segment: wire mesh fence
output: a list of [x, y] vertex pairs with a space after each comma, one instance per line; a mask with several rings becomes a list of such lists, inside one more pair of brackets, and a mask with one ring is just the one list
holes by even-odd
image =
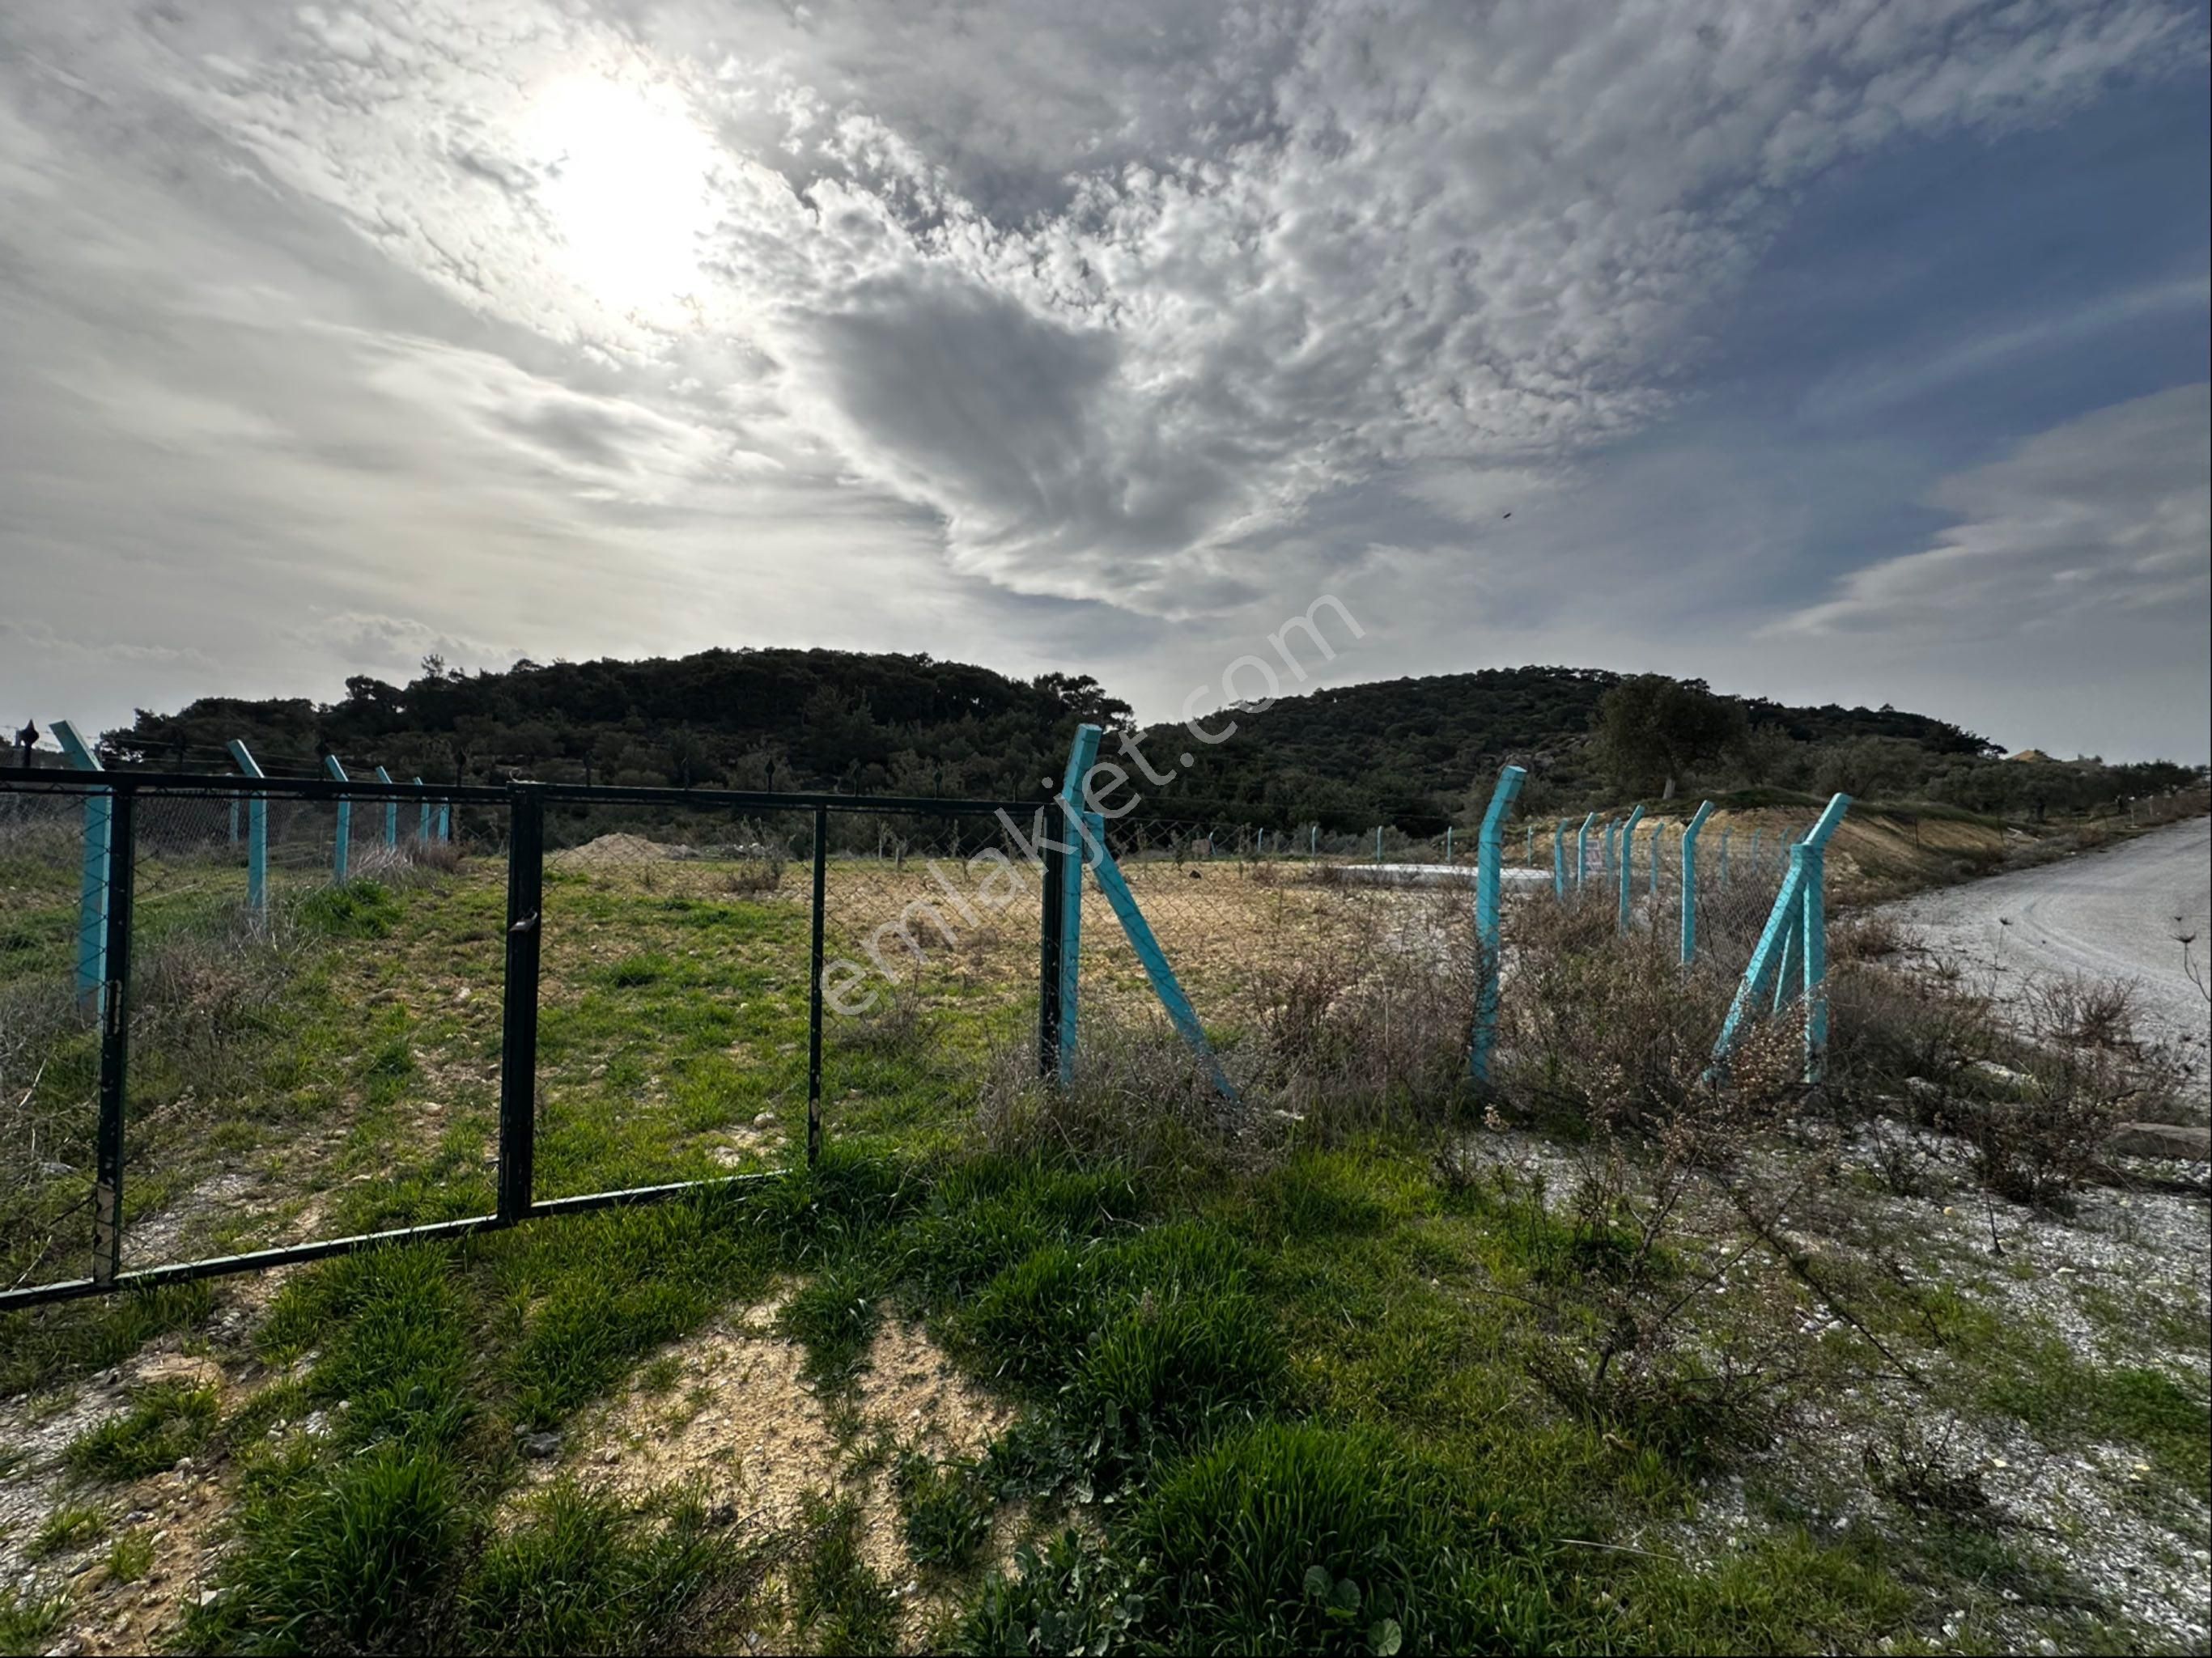
[[[65, 792], [25, 789], [0, 794], [0, 1289], [50, 1283], [83, 1272], [90, 1248], [100, 1051], [97, 981], [80, 975], [85, 900], [86, 801]], [[101, 870], [91, 908], [96, 920], [106, 878]]]
[[1179, 1101], [1233, 1137], [1322, 1101], [1359, 1110], [1451, 1096], [1466, 1080], [1479, 987], [1501, 961], [1507, 996], [1618, 927], [1660, 943], [1692, 896], [1716, 978], [1749, 957], [1782, 876], [1759, 847], [1698, 862], [1693, 895], [1682, 890], [1680, 823], [1580, 835], [1579, 880], [1564, 835], [1508, 837], [1502, 951], [1478, 944], [1473, 836], [1421, 841], [1279, 835], [1193, 819], [1094, 820], [1107, 859], [1095, 864], [1055, 805], [523, 784], [470, 790], [374, 781], [10, 771], [0, 779], [0, 1218], [7, 1222], [2, 1304], [301, 1258], [386, 1236], [462, 1230], [759, 1175], [817, 1155], [825, 1136], [913, 1148], [952, 1140], [1057, 1080], [1070, 1112], [1113, 1118], [1113, 1095]]

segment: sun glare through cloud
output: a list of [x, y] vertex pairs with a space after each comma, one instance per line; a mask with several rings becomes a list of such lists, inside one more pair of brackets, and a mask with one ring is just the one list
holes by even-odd
[[716, 154], [713, 141], [671, 94], [587, 75], [557, 79], [536, 94], [523, 119], [526, 157], [543, 179], [537, 193], [563, 250], [562, 263], [575, 282], [603, 304], [651, 319], [666, 319], [700, 282], [699, 238], [712, 224], [712, 176]]

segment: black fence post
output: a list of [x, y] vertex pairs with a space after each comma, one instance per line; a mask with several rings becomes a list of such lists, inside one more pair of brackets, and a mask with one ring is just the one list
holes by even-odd
[[105, 975], [99, 997], [100, 1027], [92, 1277], [100, 1285], [112, 1285], [120, 1268], [123, 1234], [123, 1193], [129, 1005], [135, 863], [135, 788], [125, 778], [118, 780], [111, 796], [105, 950]]
[[501, 1224], [512, 1224], [527, 1217], [532, 1203], [537, 1041], [542, 929], [544, 799], [535, 787], [518, 784], [510, 793], [508, 846], [509, 873], [503, 1004], [497, 1214]]
[[1067, 853], [1061, 845], [1046, 839], [1043, 852], [1039, 969], [1038, 1064], [1040, 1075], [1049, 1079], [1058, 1076], [1061, 1022], [1060, 988], [1064, 866]]
[[822, 1089], [823, 1019], [823, 978], [825, 969], [826, 848], [828, 835], [828, 808], [817, 804], [814, 810], [811, 877], [811, 930], [810, 990], [810, 1013], [806, 1157], [810, 1167], [818, 1161], [822, 1139], [821, 1094]]

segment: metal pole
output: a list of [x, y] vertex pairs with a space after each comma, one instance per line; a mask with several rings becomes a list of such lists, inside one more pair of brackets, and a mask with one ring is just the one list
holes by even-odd
[[[334, 861], [334, 878], [336, 884], [343, 885], [348, 878], [351, 801], [341, 798], [337, 805]], [[350, 781], [337, 755], [325, 756], [326, 768], [332, 780], [342, 782]]]
[[1704, 800], [1685, 829], [1682, 836], [1680, 858], [1681, 893], [1680, 960], [1686, 966], [1693, 963], [1695, 957], [1697, 915], [1696, 859], [1698, 844], [1703, 828], [1714, 809], [1712, 802]]
[[1644, 809], [1638, 804], [1620, 829], [1620, 859], [1618, 879], [1619, 928], [1623, 932], [1628, 932], [1631, 923], [1632, 887], [1633, 874], [1633, 840], [1635, 829], [1644, 815]]
[[1525, 768], [1512, 765], [1503, 767], [1480, 831], [1477, 861], [1478, 982], [1474, 1026], [1470, 1044], [1469, 1079], [1478, 1084], [1486, 1083], [1498, 1014], [1501, 942], [1500, 907], [1503, 822], [1525, 778]]
[[[420, 804], [418, 828], [418, 843], [427, 844], [431, 840], [432, 819], [432, 809], [429, 801], [426, 799]], [[424, 780], [417, 774], [412, 780], [417, 786], [422, 786]]]
[[[264, 796], [254, 795], [248, 799], [248, 824], [247, 903], [257, 920], [265, 920], [267, 914], [267, 801]], [[265, 775], [241, 739], [232, 739], [228, 745], [234, 762], [246, 776], [258, 779]]]
[[1079, 725], [1074, 736], [1061, 790], [1058, 797], [1067, 851], [1061, 865], [1059, 1049], [1057, 1074], [1063, 1087], [1073, 1084], [1079, 1032], [1083, 875], [1091, 853], [1085, 842], [1084, 811], [1088, 774], [1094, 764], [1103, 732], [1097, 726]]
[[535, 1087], [542, 926], [544, 800], [535, 786], [518, 784], [510, 793], [509, 861], [501, 1078], [497, 1216], [509, 1224], [527, 1217], [534, 1199]]
[[1555, 826], [1553, 852], [1553, 875], [1555, 898], [1564, 902], [1566, 889], [1565, 835], [1568, 820], [1562, 819]]
[[1576, 840], [1576, 860], [1574, 872], [1573, 885], [1579, 891], [1585, 883], [1589, 853], [1589, 841], [1592, 826], [1596, 818], [1596, 813], [1593, 811], [1587, 815], [1577, 834]]
[[[97, 1012], [106, 977], [107, 916], [110, 890], [112, 791], [104, 789], [85, 794], [76, 993], [81, 1009]], [[85, 742], [69, 720], [56, 720], [52, 730], [72, 768], [94, 774], [104, 770], [91, 745]]]
[[1059, 1072], [1060, 1013], [1060, 955], [1063, 928], [1064, 861], [1067, 854], [1062, 844], [1040, 834], [1044, 857], [1041, 902], [1038, 987], [1039, 1000], [1038, 1058], [1040, 1077], [1056, 1078]]
[[818, 1162], [822, 1142], [822, 1115], [821, 1111], [825, 958], [826, 857], [829, 823], [827, 806], [817, 803], [814, 811], [811, 882], [811, 909], [807, 1139], [806, 1156], [810, 1167]]
[[105, 965], [111, 975], [100, 993], [101, 1023], [94, 1214], [93, 1278], [102, 1284], [112, 1284], [120, 1268], [123, 1236], [123, 1193], [132, 908], [135, 884], [135, 791], [127, 782], [112, 797], [110, 820], [112, 854], [105, 911]]
[[[385, 822], [385, 844], [388, 849], [397, 849], [398, 804], [396, 799], [388, 799], [386, 805]], [[386, 768], [380, 764], [375, 769], [375, 774], [380, 781], [389, 784], [392, 781]]]
[[1802, 848], [1807, 862], [1800, 924], [1805, 1012], [1803, 1080], [1810, 1084], [1820, 1081], [1824, 1067], [1828, 1023], [1826, 987], [1825, 909], [1825, 846], [1807, 843]]

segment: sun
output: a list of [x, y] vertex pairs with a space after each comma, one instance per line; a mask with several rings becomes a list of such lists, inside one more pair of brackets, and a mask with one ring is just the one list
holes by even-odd
[[600, 301], [619, 310], [652, 313], [671, 310], [700, 283], [700, 238], [713, 222], [711, 179], [715, 160], [714, 143], [673, 97], [597, 76], [580, 76], [550, 82], [535, 96], [523, 123], [526, 149], [542, 181], [538, 195], [562, 246], [562, 262], [572, 278]]

